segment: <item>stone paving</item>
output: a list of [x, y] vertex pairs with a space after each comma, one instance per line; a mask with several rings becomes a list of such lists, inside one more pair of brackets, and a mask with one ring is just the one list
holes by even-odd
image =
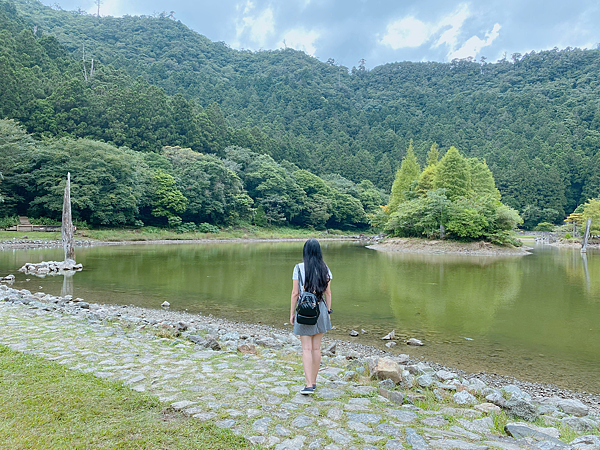
[[[298, 394], [304, 383], [298, 339], [292, 335], [263, 337], [244, 336], [234, 330], [224, 330], [196, 324], [180, 338], [165, 337], [165, 328], [160, 324], [151, 325], [142, 319], [121, 314], [113, 320], [106, 319], [103, 306], [72, 303], [70, 298], [63, 298], [61, 303], [44, 294], [33, 294], [0, 286], [0, 344], [56, 362], [66, 367], [103, 378], [123, 382], [134, 390], [155, 395], [168, 406], [200, 421], [208, 421], [246, 437], [253, 443], [277, 449], [403, 449], [411, 447], [415, 450], [438, 449], [484, 450], [490, 448], [506, 450], [575, 448], [579, 450], [599, 450], [600, 443], [598, 436], [599, 416], [573, 417], [550, 405], [536, 424], [516, 423], [512, 438], [494, 424], [496, 407], [475, 399], [475, 404], [458, 405], [455, 388], [469, 380], [458, 380], [452, 386], [453, 374], [440, 373], [432, 384], [455, 394], [441, 395], [441, 388], [434, 390], [441, 401], [418, 403], [419, 396], [429, 391], [419, 386], [411, 392], [399, 393], [391, 379], [380, 383], [390, 389], [380, 389], [379, 383], [371, 379], [368, 365], [342, 357], [325, 358], [314, 397]], [[557, 439], [565, 428], [565, 419], [571, 420], [580, 437], [567, 444]], [[244, 342], [249, 353], [238, 352], [239, 342]], [[411, 403], [401, 404], [405, 398], [428, 408], [422, 408]]]

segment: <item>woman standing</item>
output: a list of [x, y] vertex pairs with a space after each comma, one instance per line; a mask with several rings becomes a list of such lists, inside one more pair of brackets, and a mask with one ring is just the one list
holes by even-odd
[[[290, 322], [293, 326], [293, 333], [300, 336], [302, 347], [302, 361], [307, 385], [299, 392], [306, 395], [313, 394], [316, 387], [316, 382], [321, 360], [321, 341], [324, 333], [332, 328], [330, 318], [331, 310], [331, 297], [330, 282], [332, 275], [329, 269], [323, 260], [320, 244], [316, 239], [309, 239], [305, 244], [303, 250], [303, 263], [298, 264], [294, 267], [293, 278], [293, 288], [291, 296]], [[319, 301], [320, 314], [316, 324], [312, 325], [299, 324], [296, 320], [296, 306], [301, 290], [314, 293]], [[299, 277], [304, 282], [302, 287], [299, 282]]]

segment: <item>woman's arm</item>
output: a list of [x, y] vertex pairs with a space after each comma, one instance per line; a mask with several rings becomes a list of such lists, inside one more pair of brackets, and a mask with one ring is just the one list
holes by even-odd
[[299, 286], [298, 288], [299, 283], [298, 280], [293, 280], [293, 287], [291, 295], [291, 299], [290, 320], [290, 324], [294, 325], [296, 304], [299, 296]]
[[331, 294], [330, 281], [329, 281], [326, 289], [323, 294], [326, 304], [328, 312], [330, 309], [331, 311]]

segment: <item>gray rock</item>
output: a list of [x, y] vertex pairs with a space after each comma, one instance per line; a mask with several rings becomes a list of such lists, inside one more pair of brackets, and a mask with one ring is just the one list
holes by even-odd
[[404, 396], [401, 392], [395, 391], [391, 391], [382, 387], [379, 390], [379, 394], [383, 397], [398, 405], [402, 405], [404, 401]]
[[395, 386], [395, 382], [390, 379], [389, 378], [387, 379], [381, 380], [379, 383], [380, 388], [393, 389]]
[[528, 394], [522, 391], [518, 386], [514, 385], [508, 385], [501, 388], [501, 391], [508, 393], [512, 396], [509, 398], [512, 398], [517, 397], [525, 399], [528, 401], [531, 401], [531, 396]]
[[321, 388], [316, 391], [316, 395], [321, 398], [325, 399], [329, 399], [329, 400], [342, 397], [343, 396], [343, 392], [339, 390], [335, 390], [327, 388]]
[[440, 370], [436, 372], [435, 376], [441, 380], [441, 381], [445, 381], [453, 379], [458, 378], [458, 374], [444, 370]]
[[303, 428], [311, 425], [314, 423], [314, 419], [305, 415], [302, 414], [298, 416], [292, 421], [291, 425], [298, 428]]
[[171, 408], [177, 411], [182, 410], [190, 406], [197, 404], [197, 402], [187, 401], [181, 401], [170, 404]]
[[483, 445], [471, 443], [465, 441], [453, 439], [443, 439], [441, 440], [434, 440], [430, 441], [430, 447], [435, 449], [446, 450], [454, 449], [465, 450], [484, 450], [488, 449], [488, 445]]
[[425, 425], [432, 427], [441, 427], [447, 425], [449, 422], [442, 416], [432, 416], [434, 417], [429, 417], [422, 420], [421, 422]]
[[517, 439], [530, 438], [537, 442], [550, 442], [554, 443], [554, 445], [562, 447], [568, 447], [568, 445], [561, 441], [546, 434], [540, 432], [521, 423], [509, 423], [504, 428], [507, 434]]
[[205, 348], [209, 348], [214, 351], [221, 351], [221, 347], [217, 340], [213, 338], [209, 337], [204, 344], [202, 344]]
[[332, 420], [336, 421], [341, 419], [343, 415], [343, 411], [340, 408], [336, 407], [332, 407], [327, 413], [327, 417], [331, 420]]
[[423, 342], [415, 338], [412, 338], [407, 341], [407, 345], [418, 346], [422, 346], [424, 345]]
[[363, 396], [370, 395], [378, 389], [374, 386], [350, 386], [350, 391], [355, 395]]
[[381, 441], [387, 439], [387, 438], [383, 436], [379, 436], [361, 433], [357, 435], [367, 443], [373, 443]]
[[391, 440], [390, 440], [386, 443], [384, 448], [387, 450], [404, 450], [403, 442], [401, 440], [397, 439], [393, 439]]
[[477, 399], [471, 394], [467, 391], [460, 391], [462, 392], [457, 392], [453, 394], [453, 398], [454, 402], [460, 405], [474, 405], [478, 403]]
[[479, 435], [466, 430], [465, 429], [455, 425], [451, 427], [450, 428], [451, 431], [457, 434], [465, 437], [472, 440], [476, 440], [481, 439]]
[[248, 437], [248, 439], [250, 442], [256, 445], [261, 445], [265, 443], [267, 439], [266, 437], [262, 436], [252, 436]]
[[305, 436], [297, 436], [292, 439], [288, 439], [280, 443], [275, 446], [275, 450], [300, 450], [302, 447], [306, 438]]
[[563, 426], [567, 426], [578, 432], [585, 432], [592, 431], [596, 424], [592, 421], [588, 419], [580, 417], [565, 417], [560, 421]]
[[348, 428], [349, 428], [359, 433], [368, 433], [373, 431], [370, 427], [362, 423], [356, 422], [348, 422]]
[[287, 436], [291, 434], [291, 431], [287, 429], [280, 424], [277, 424], [275, 428], [275, 432], [280, 436]]
[[390, 410], [388, 413], [397, 420], [403, 423], [410, 423], [417, 419], [417, 415], [415, 412], [403, 410]]
[[352, 329], [349, 333], [350, 336], [354, 337], [359, 336], [359, 333], [357, 331], [353, 330]]
[[228, 332], [221, 336], [221, 338], [223, 341], [227, 341], [231, 340], [236, 341], [240, 339], [239, 334], [237, 331], [230, 331], [232, 332]]
[[554, 404], [559, 408], [564, 412], [564, 413], [581, 417], [587, 416], [589, 412], [589, 407], [578, 400], [574, 399], [560, 399]]
[[600, 437], [595, 435], [587, 435], [581, 436], [576, 438], [568, 444], [578, 450], [596, 450], [600, 449]]
[[231, 419], [224, 419], [226, 420], [217, 421], [216, 424], [218, 427], [223, 428], [230, 428], [234, 426], [235, 424], [235, 420]]
[[358, 376], [357, 372], [353, 371], [347, 371], [343, 373], [343, 377], [342, 378], [346, 381], [350, 381], [354, 379]]
[[313, 450], [320, 449], [322, 445], [322, 443], [324, 439], [322, 438], [318, 438], [311, 442], [308, 446], [309, 450]]
[[377, 414], [367, 413], [347, 413], [348, 420], [349, 422], [370, 423], [374, 424], [377, 423], [381, 420], [381, 415]]
[[388, 424], [380, 424], [376, 427], [379, 432], [383, 434], [400, 438], [402, 435], [401, 431], [398, 427]]
[[255, 421], [252, 425], [253, 430], [258, 433], [263, 434], [267, 434], [269, 424], [274, 420], [270, 417], [265, 417]]
[[217, 414], [213, 412], [204, 412], [202, 413], [194, 414], [192, 417], [200, 421], [207, 421], [217, 417]]
[[413, 450], [425, 450], [429, 448], [425, 441], [414, 429], [408, 427], [405, 429], [406, 435], [406, 439], [407, 443], [411, 445]]
[[428, 387], [432, 385], [434, 381], [433, 377], [428, 374], [424, 374], [420, 376], [417, 379], [418, 384], [422, 387]]
[[503, 407], [510, 416], [517, 417], [533, 422], [538, 418], [539, 414], [537, 408], [531, 403], [524, 398], [512, 397], [511, 399], [505, 402], [504, 406], [497, 405]]
[[327, 431], [327, 436], [333, 440], [336, 444], [345, 445], [349, 444], [352, 440], [352, 436], [346, 432], [342, 430], [333, 430], [331, 429]]
[[482, 381], [476, 378], [473, 378], [467, 381], [469, 381], [469, 386], [470, 390], [474, 390], [478, 393], [482, 393], [483, 390], [487, 388], [487, 385]]
[[508, 437], [496, 437], [493, 439], [487, 440], [482, 442], [482, 443], [491, 447], [498, 448], [501, 450], [521, 450], [524, 448], [518, 444], [514, 438]]
[[458, 422], [466, 429], [472, 432], [476, 433], [489, 434], [495, 427], [494, 423], [491, 417], [487, 417], [480, 419], [476, 419], [471, 422], [471, 421], [464, 419], [458, 419]]

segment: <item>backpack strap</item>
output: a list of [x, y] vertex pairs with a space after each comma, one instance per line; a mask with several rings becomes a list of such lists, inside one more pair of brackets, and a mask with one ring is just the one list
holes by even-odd
[[301, 271], [299, 267], [299, 264], [297, 264], [298, 273], [299, 287], [299, 292], [305, 291], [304, 290], [304, 280], [303, 282]]

